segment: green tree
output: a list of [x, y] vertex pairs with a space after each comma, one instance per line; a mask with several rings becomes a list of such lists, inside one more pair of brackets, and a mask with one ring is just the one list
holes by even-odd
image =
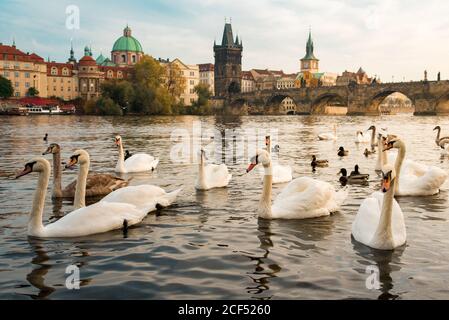
[[26, 95], [29, 97], [35, 97], [39, 95], [39, 91], [34, 87], [31, 87], [27, 90]]
[[165, 73], [165, 68], [156, 60], [152, 57], [148, 55], [144, 55], [138, 63], [134, 67], [131, 77], [133, 83], [144, 84], [150, 88], [156, 89], [164, 83]]
[[195, 93], [198, 95], [198, 99], [192, 105], [189, 109], [189, 113], [197, 115], [206, 115], [211, 114], [211, 109], [210, 105], [209, 100], [211, 96], [211, 93], [209, 89], [209, 86], [205, 84], [198, 84], [194, 89]]
[[2, 76], [0, 76], [0, 98], [8, 98], [12, 96], [14, 92], [11, 81], [9, 79], [5, 78]]
[[120, 106], [114, 102], [111, 98], [107, 97], [102, 97], [98, 99], [86, 101], [84, 105], [84, 110], [85, 114], [96, 115], [122, 115], [122, 110]]
[[118, 105], [123, 109], [124, 107], [127, 110], [134, 97], [134, 89], [132, 85], [129, 81], [123, 80], [110, 80], [102, 83], [101, 88], [103, 97], [107, 97], [111, 99]]

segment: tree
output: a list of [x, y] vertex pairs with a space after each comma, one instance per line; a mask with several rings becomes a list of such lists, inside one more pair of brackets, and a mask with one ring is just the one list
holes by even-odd
[[195, 92], [198, 96], [198, 100], [194, 102], [190, 108], [189, 113], [197, 115], [207, 115], [211, 113], [211, 109], [210, 107], [209, 100], [211, 96], [211, 93], [209, 89], [209, 86], [205, 84], [199, 84], [194, 88]]
[[111, 98], [107, 97], [102, 97], [98, 99], [86, 101], [84, 105], [84, 110], [85, 114], [98, 115], [122, 115], [122, 111], [121, 107], [114, 102]]
[[132, 85], [129, 81], [123, 80], [110, 80], [102, 83], [101, 88], [103, 97], [107, 97], [111, 99], [118, 105], [123, 109], [127, 110], [134, 97], [134, 89]]
[[145, 84], [147, 86], [155, 89], [163, 84], [165, 76], [165, 68], [156, 60], [152, 56], [144, 55], [138, 63], [134, 67], [131, 77], [133, 83]]
[[167, 71], [166, 69], [167, 77], [166, 85], [170, 94], [173, 98], [177, 100], [185, 90], [187, 85], [186, 80], [183, 76], [182, 74], [182, 70], [181, 69], [177, 63], [172, 63], [165, 68], [169, 69]]
[[9, 79], [5, 78], [2, 76], [0, 76], [0, 98], [4, 98], [6, 99], [12, 96], [14, 92], [11, 81]]
[[30, 97], [34, 97], [39, 95], [39, 91], [34, 87], [30, 87], [27, 91], [26, 95]]

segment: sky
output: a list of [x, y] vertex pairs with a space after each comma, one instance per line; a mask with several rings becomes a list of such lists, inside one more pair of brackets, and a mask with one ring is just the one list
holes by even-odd
[[[91, 45], [95, 58], [101, 53], [108, 57], [115, 40], [122, 35], [124, 27], [128, 23], [137, 39], [141, 42], [144, 52], [158, 58], [179, 58], [187, 64], [214, 63], [213, 41], [221, 42], [225, 18], [232, 19], [233, 32], [243, 39], [243, 70], [255, 68], [282, 70], [287, 73], [299, 72], [299, 61], [305, 54], [305, 44], [311, 27], [315, 46], [315, 54], [320, 60], [320, 71], [330, 72], [357, 71], [360, 66], [371, 76], [377, 75], [384, 82], [396, 81], [421, 80], [426, 69], [430, 79], [435, 79], [439, 71], [444, 79], [449, 79], [449, 18], [449, 1], [439, 0], [247, 0], [130, 0], [124, 1], [60, 0], [56, 1], [10, 0], [0, 0], [0, 43], [9, 44], [15, 39], [17, 47], [24, 52], [34, 52], [47, 59], [64, 62], [68, 59], [71, 38], [73, 40], [76, 58], [82, 57], [84, 46]], [[66, 8], [74, 4], [79, 10], [79, 28], [66, 28]]]

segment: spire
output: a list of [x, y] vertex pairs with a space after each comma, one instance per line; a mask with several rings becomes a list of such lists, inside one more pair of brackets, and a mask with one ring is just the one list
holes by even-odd
[[310, 26], [309, 30], [309, 34], [308, 39], [306, 46], [306, 56], [302, 59], [305, 60], [318, 60], [314, 55], [314, 45], [312, 37], [311, 28]]
[[89, 47], [86, 45], [84, 49], [84, 56], [89, 56], [90, 55], [89, 51]]
[[12, 47], [16, 47], [15, 38], [14, 36], [13, 39]]
[[125, 30], [124, 28], [124, 36], [126, 37], [130, 37], [132, 36], [132, 32], [131, 29], [127, 23]]
[[222, 42], [222, 46], [228, 47], [233, 46], [234, 42], [234, 39], [232, 30], [232, 26], [230, 23], [226, 23], [225, 26], [223, 34]]
[[239, 37], [237, 34], [235, 43], [238, 47], [239, 45]]
[[76, 61], [76, 59], [74, 55], [73, 42], [72, 38], [71, 41], [71, 43], [70, 56], [68, 60], [71, 63], [75, 63]]

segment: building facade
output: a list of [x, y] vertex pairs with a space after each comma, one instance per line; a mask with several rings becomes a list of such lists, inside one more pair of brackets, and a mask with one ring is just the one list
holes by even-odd
[[252, 92], [256, 90], [256, 84], [253, 76], [251, 72], [249, 71], [242, 71], [242, 86], [241, 88], [243, 93], [245, 93]]
[[47, 66], [43, 58], [33, 53], [25, 53], [17, 49], [15, 43], [11, 46], [0, 44], [0, 74], [11, 81], [14, 90], [13, 97], [24, 97], [27, 95], [27, 91], [32, 87], [38, 90], [40, 96], [47, 97]]
[[364, 84], [368, 84], [372, 83], [373, 79], [373, 78], [368, 77], [367, 73], [362, 69], [364, 68], [360, 68], [357, 72], [357, 73], [345, 71], [342, 75], [337, 77], [336, 84], [338, 86], [346, 86], [350, 84], [351, 82], [354, 83], [363, 85]]
[[199, 69], [199, 80], [200, 84], [206, 85], [208, 86], [212, 96], [216, 95], [215, 94], [214, 72], [214, 64], [206, 63], [208, 64], [200, 64], [198, 65]]
[[47, 97], [57, 97], [62, 99], [66, 101], [73, 100], [79, 97], [78, 86], [78, 77], [77, 72], [75, 69], [75, 65], [71, 63], [58, 63], [54, 62], [47, 62]]
[[185, 82], [185, 86], [184, 91], [179, 98], [181, 103], [186, 106], [190, 106], [197, 101], [198, 97], [197, 93], [195, 92], [195, 88], [200, 82], [200, 70], [198, 65], [189, 65], [184, 63], [179, 59], [177, 58], [170, 62], [161, 61], [161, 65], [165, 66], [167, 69], [167, 73], [170, 73], [170, 68], [175, 64], [179, 69], [181, 74], [180, 75], [184, 78]]
[[214, 44], [215, 66], [214, 70], [215, 96], [220, 97], [224, 97], [231, 93], [237, 93], [241, 92], [242, 82], [242, 54], [243, 48], [242, 41], [240, 41], [238, 35], [234, 41], [231, 23], [226, 23], [225, 26], [221, 45]]

